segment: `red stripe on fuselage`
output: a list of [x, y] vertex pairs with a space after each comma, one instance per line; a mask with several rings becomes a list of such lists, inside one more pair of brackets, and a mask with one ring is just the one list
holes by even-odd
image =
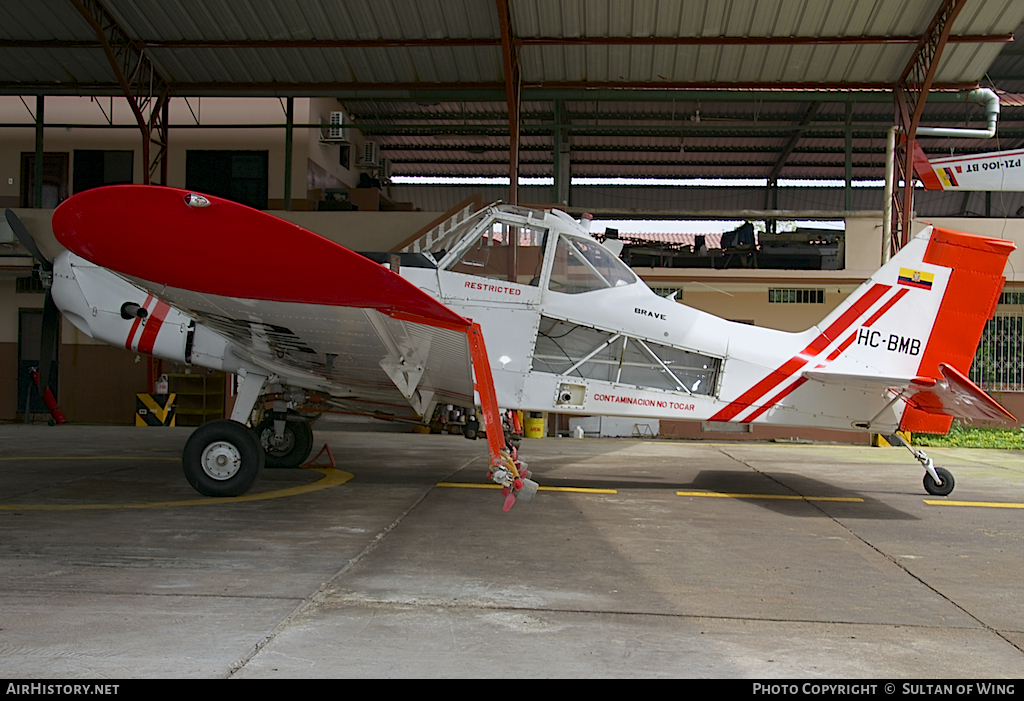
[[851, 333], [828, 357], [826, 362], [830, 362], [834, 360], [846, 350], [856, 339], [856, 333]]
[[[136, 317], [133, 323], [129, 334], [126, 341], [126, 349], [131, 350], [134, 338], [138, 329], [141, 324], [142, 320], [140, 317]], [[148, 294], [141, 308], [148, 310], [148, 306], [153, 298], [152, 294]]]
[[910, 291], [906, 289], [901, 289], [874, 314], [865, 322], [864, 327], [869, 327], [888, 311], [899, 300]]
[[158, 334], [163, 322], [167, 315], [170, 309], [170, 305], [162, 301], [158, 301], [153, 312], [148, 317], [140, 338], [138, 346], [138, 352], [146, 354], [152, 354], [153, 348]]
[[791, 393], [807, 381], [807, 377], [801, 377], [774, 396], [755, 411], [741, 421], [744, 423], [748, 423], [752, 422], [758, 417], [774, 406]]
[[803, 350], [741, 395], [726, 407], [711, 417], [711, 421], [730, 421], [746, 408], [752, 405], [770, 391], [788, 379], [842, 335], [845, 331], [886, 293], [892, 286], [875, 284], [833, 323]]

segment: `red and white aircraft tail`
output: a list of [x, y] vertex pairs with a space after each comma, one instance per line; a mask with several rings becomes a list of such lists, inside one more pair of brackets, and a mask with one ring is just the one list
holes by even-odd
[[831, 355], [822, 360], [820, 354], [808, 364], [803, 376], [811, 380], [848, 387], [888, 389], [894, 397], [907, 401], [899, 428], [916, 432], [946, 433], [954, 416], [987, 420], [1016, 419], [966, 377], [987, 320], [992, 315], [1004, 283], [1003, 273], [1007, 257], [1014, 247], [1011, 242], [932, 227], [923, 231], [822, 322], [819, 344], [840, 341]]
[[1024, 149], [957, 156], [929, 160], [916, 141], [913, 161], [915, 171], [927, 190], [954, 191], [1024, 191]]

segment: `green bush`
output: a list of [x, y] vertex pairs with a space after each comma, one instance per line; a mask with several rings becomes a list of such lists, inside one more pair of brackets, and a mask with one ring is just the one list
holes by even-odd
[[965, 426], [958, 421], [954, 421], [948, 435], [914, 434], [912, 438], [912, 444], [916, 446], [929, 447], [956, 447], [979, 448], [1012, 449], [1024, 449], [1024, 428], [1014, 428], [1006, 429], [975, 427]]

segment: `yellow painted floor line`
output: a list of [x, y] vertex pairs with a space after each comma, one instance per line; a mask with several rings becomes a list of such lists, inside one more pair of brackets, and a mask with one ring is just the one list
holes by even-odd
[[923, 500], [925, 504], [933, 505], [958, 506], [992, 508], [1024, 509], [1024, 504], [1020, 503], [981, 502], [959, 501], [937, 500]]
[[794, 500], [862, 503], [865, 500], [861, 498], [845, 497], [816, 497], [810, 496], [788, 495], [757, 494], [739, 493], [704, 492], [694, 491], [676, 491], [677, 496], [733, 498], [744, 499]]
[[[610, 494], [618, 494], [617, 490], [613, 489], [582, 488], [574, 487], [557, 487], [541, 485], [537, 491], [549, 491], [579, 493]], [[480, 489], [502, 489], [501, 485], [489, 483], [469, 483], [441, 482], [436, 484], [437, 487], [459, 488]]]
[[311, 469], [321, 473], [324, 477], [310, 484], [236, 497], [216, 498], [207, 497], [196, 499], [159, 502], [127, 503], [48, 505], [42, 504], [0, 504], [0, 510], [13, 511], [64, 511], [87, 510], [118, 509], [161, 508], [169, 507], [219, 505], [274, 499], [317, 491], [342, 484], [352, 479], [355, 475], [338, 469], [314, 467], [305, 469]]
[[125, 456], [46, 456], [0, 457], [0, 461], [53, 461], [76, 460], [133, 460], [158, 461], [176, 461], [180, 462], [181, 457], [152, 457], [147, 455]]

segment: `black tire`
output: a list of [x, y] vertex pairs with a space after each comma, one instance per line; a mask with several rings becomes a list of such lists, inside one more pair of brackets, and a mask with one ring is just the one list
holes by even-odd
[[252, 487], [265, 463], [264, 453], [254, 433], [244, 425], [228, 419], [218, 419], [206, 423], [195, 430], [186, 443], [182, 457], [182, 463], [186, 479], [201, 494], [214, 497], [230, 497], [243, 495]]
[[272, 441], [274, 433], [273, 418], [267, 417], [255, 428], [255, 433], [266, 457], [266, 468], [295, 468], [301, 466], [308, 458], [313, 448], [313, 433], [311, 423], [303, 421], [286, 421], [284, 435], [284, 441], [280, 446], [274, 447]]
[[466, 423], [462, 429], [462, 435], [469, 440], [476, 440], [479, 436], [479, 421], [471, 420], [466, 422]]
[[936, 496], [947, 496], [953, 491], [955, 484], [954, 478], [950, 472], [943, 468], [935, 468], [936, 473], [942, 481], [942, 484], [937, 484], [930, 474], [926, 472], [923, 479], [923, 484], [926, 491], [930, 494]]

